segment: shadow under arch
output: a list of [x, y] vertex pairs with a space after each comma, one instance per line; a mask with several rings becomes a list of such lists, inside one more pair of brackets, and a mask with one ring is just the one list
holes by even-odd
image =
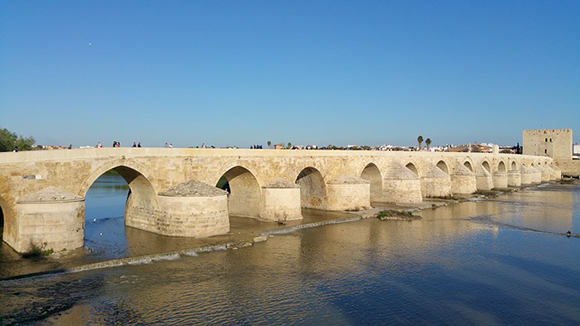
[[262, 201], [261, 197], [261, 189], [257, 179], [253, 173], [245, 167], [240, 166], [236, 166], [227, 170], [216, 183], [216, 187], [226, 190], [229, 193], [228, 198], [228, 205], [229, 215], [256, 218], [260, 218], [261, 214], [261, 205]]
[[491, 174], [492, 173], [490, 164], [489, 163], [487, 160], [484, 160], [481, 164], [481, 165], [484, 169], [487, 172]]
[[504, 162], [502, 161], [501, 160], [498, 164], [497, 171], [501, 173], [503, 173], [507, 172], [506, 166]]
[[466, 168], [472, 172], [474, 172], [473, 166], [471, 162], [468, 160], [466, 160], [463, 164]]
[[410, 162], [406, 164], [405, 167], [411, 171], [416, 177], [420, 177], [419, 174], [418, 170], [415, 165], [414, 163]]
[[511, 162], [510, 166], [510, 170], [512, 171], [516, 171], [517, 169], [517, 164], [515, 160]]
[[436, 166], [441, 170], [448, 175], [450, 174], [449, 171], [449, 169], [447, 163], [443, 160], [441, 160], [437, 162]]
[[125, 225], [148, 231], [156, 232], [158, 226], [156, 222], [158, 207], [157, 193], [151, 182], [151, 174], [147, 172], [144, 168], [125, 160], [116, 160], [102, 165], [93, 172], [82, 185], [78, 194], [85, 198], [89, 189], [96, 180], [108, 171], [114, 171], [120, 175], [125, 181], [129, 188], [129, 193], [125, 204], [124, 219]]
[[298, 175], [295, 182], [300, 186], [301, 202], [301, 207], [306, 208], [323, 209], [326, 205], [326, 185], [322, 176], [319, 170], [313, 167], [305, 167]]
[[374, 201], [382, 201], [382, 190], [383, 186], [382, 181], [382, 176], [378, 167], [373, 163], [368, 163], [361, 173], [360, 178], [370, 181], [370, 198], [371, 202]]

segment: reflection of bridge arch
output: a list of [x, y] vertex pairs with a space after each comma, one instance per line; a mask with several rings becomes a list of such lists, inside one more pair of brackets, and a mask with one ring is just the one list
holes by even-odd
[[313, 167], [305, 167], [298, 175], [295, 182], [300, 186], [301, 202], [301, 206], [305, 208], [316, 208], [321, 209], [326, 206], [326, 185], [322, 176], [319, 170]]
[[361, 178], [370, 181], [370, 201], [380, 201], [382, 198], [382, 176], [378, 167], [373, 163], [369, 163], [363, 170], [360, 175]]
[[[257, 179], [253, 173], [245, 167], [240, 166], [236, 166], [227, 170], [221, 177], [227, 181], [228, 190], [229, 194], [228, 199], [228, 209], [230, 214], [236, 216], [240, 216], [256, 218], [260, 218], [261, 210], [261, 189]], [[222, 189], [225, 189], [226, 185], [221, 185]], [[218, 185], [219, 180], [214, 183]]]

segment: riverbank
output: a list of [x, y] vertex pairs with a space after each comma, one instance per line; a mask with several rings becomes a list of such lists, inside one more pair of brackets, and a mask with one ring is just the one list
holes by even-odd
[[[31, 267], [19, 273], [14, 271], [0, 275], [0, 280], [15, 279], [48, 274], [69, 273], [119, 266], [150, 263], [154, 261], [178, 259], [182, 256], [193, 256], [203, 253], [244, 248], [267, 240], [276, 235], [292, 233], [299, 230], [337, 224], [353, 222], [375, 217], [382, 211], [391, 211], [406, 214], [420, 215], [421, 211], [434, 209], [467, 201], [485, 201], [499, 196], [503, 194], [518, 192], [529, 188], [534, 189], [545, 185], [480, 192], [467, 196], [457, 196], [446, 198], [433, 198], [416, 205], [395, 205], [384, 203], [373, 203], [375, 207], [369, 210], [354, 212], [333, 212], [309, 210], [304, 211], [305, 218], [300, 221], [294, 221], [281, 225], [257, 221], [245, 218], [231, 217], [232, 229], [228, 234], [204, 239], [182, 239], [174, 243], [187, 242], [181, 245], [165, 246], [165, 250], [154, 251], [140, 250], [133, 250], [128, 257], [112, 259], [101, 259], [81, 256], [83, 249], [64, 254], [59, 253], [46, 257], [35, 258]], [[561, 182], [565, 184], [578, 184], [575, 182]]]

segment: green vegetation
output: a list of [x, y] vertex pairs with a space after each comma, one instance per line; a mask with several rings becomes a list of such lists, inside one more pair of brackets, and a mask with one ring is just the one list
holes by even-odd
[[422, 217], [414, 215], [411, 211], [384, 210], [380, 212], [379, 212], [376, 217], [382, 221], [389, 220], [404, 220], [409, 221], [419, 219]]
[[34, 145], [35, 141], [33, 137], [24, 137], [13, 132], [12, 132], [5, 128], [0, 128], [0, 152], [4, 152], [13, 151], [17, 146], [20, 151], [27, 150], [32, 150]]
[[34, 258], [44, 256], [48, 256], [54, 253], [54, 250], [51, 248], [47, 249], [43, 249], [40, 247], [34, 244], [32, 244], [32, 246], [31, 250], [27, 252], [22, 254], [23, 259], [24, 258]]
[[417, 139], [419, 150], [423, 149], [422, 148], [423, 137], [420, 134]]
[[272, 142], [269, 140], [267, 141], [267, 145], [270, 149], [272, 145]]
[[425, 142], [427, 147], [427, 150], [431, 149], [430, 148], [430, 146], [432, 142], [430, 138], [427, 138]]

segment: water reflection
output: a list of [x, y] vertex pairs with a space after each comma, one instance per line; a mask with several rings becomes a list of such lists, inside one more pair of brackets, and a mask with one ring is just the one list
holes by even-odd
[[[416, 221], [382, 221], [372, 219], [305, 230], [275, 237], [251, 247], [143, 265], [127, 266], [67, 275], [1, 282], [0, 315], [9, 321], [19, 318], [45, 318], [49, 324], [72, 324], [158, 323], [165, 324], [263, 324], [286, 323], [325, 324], [539, 324], [580, 324], [580, 256], [577, 239], [538, 232], [525, 232], [515, 227], [524, 226], [545, 232], [572, 225], [578, 220], [578, 187], [559, 188], [555, 186], [510, 195], [487, 202], [468, 202], [421, 212], [423, 219]], [[169, 247], [179, 245], [163, 238], [148, 238], [146, 233], [126, 228], [127, 249], [132, 253], [154, 246]], [[242, 219], [243, 227], [260, 225], [257, 221]], [[554, 219], [554, 224], [545, 223], [545, 218]]]

